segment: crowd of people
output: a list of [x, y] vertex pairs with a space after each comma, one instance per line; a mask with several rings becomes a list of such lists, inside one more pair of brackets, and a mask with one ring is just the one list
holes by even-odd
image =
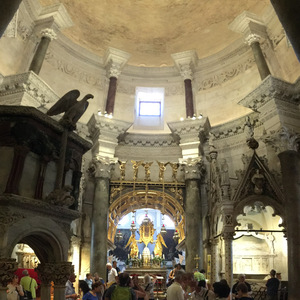
[[[79, 280], [79, 284], [80, 294], [76, 293], [73, 283], [76, 281], [76, 274], [71, 274], [66, 284], [65, 293], [65, 299], [71, 299], [94, 300], [154, 300], [154, 286], [157, 279], [155, 275], [147, 274], [143, 277], [143, 283], [141, 283], [137, 275], [130, 275], [125, 272], [121, 273], [117, 267], [115, 261], [113, 264], [107, 263], [107, 279], [100, 278], [97, 272], [96, 274], [87, 273], [85, 280]], [[236, 283], [230, 288], [226, 280], [222, 279], [221, 281], [212, 284], [208, 283], [205, 277], [205, 271], [196, 269], [191, 273], [185, 272], [178, 263], [170, 273], [168, 279], [166, 297], [167, 300], [185, 300], [189, 299], [200, 300], [229, 300], [231, 295], [233, 300], [253, 300], [251, 286], [247, 281], [244, 274], [240, 274]], [[36, 294], [37, 284], [36, 280], [30, 277], [28, 271], [24, 270], [20, 283], [18, 276], [14, 275], [7, 286], [7, 300], [36, 299]], [[278, 290], [280, 286], [280, 282], [276, 276], [276, 270], [270, 270], [270, 278], [267, 280], [266, 287], [267, 300], [278, 300]]]

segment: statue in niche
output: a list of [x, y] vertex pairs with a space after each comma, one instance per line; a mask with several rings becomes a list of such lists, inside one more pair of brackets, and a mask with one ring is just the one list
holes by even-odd
[[229, 185], [230, 183], [229, 178], [228, 165], [226, 159], [222, 159], [224, 160], [221, 160], [221, 167], [220, 165], [221, 173], [221, 185]]
[[154, 255], [157, 256], [162, 257], [162, 253], [163, 249], [162, 245], [166, 247], [167, 249], [167, 245], [166, 245], [164, 240], [160, 232], [157, 236], [157, 239], [155, 245], [154, 251]]
[[139, 253], [137, 243], [134, 232], [133, 232], [128, 241], [128, 242], [125, 247], [126, 249], [129, 245], [130, 247], [130, 257], [133, 258], [138, 256], [138, 251]]
[[164, 173], [166, 169], [166, 166], [170, 163], [165, 163], [157, 161], [157, 162], [159, 166], [159, 181], [163, 181], [164, 179]]
[[133, 165], [133, 180], [136, 181], [138, 176], [138, 170], [139, 166], [144, 162], [142, 161], [137, 161], [131, 160], [131, 162]]
[[255, 173], [252, 177], [251, 180], [254, 185], [254, 193], [260, 195], [263, 193], [263, 186], [265, 182], [265, 178], [263, 174], [260, 174], [259, 169], [257, 169], [256, 168]]

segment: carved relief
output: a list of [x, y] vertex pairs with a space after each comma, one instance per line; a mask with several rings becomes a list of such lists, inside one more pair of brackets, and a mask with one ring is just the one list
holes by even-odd
[[0, 258], [0, 283], [2, 287], [6, 287], [6, 286], [8, 282], [13, 276], [14, 272], [18, 269], [18, 265], [15, 259], [7, 258]]

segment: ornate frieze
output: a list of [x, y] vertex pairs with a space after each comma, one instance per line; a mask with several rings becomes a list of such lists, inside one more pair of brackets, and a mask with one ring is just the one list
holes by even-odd
[[[9, 227], [18, 221], [25, 218], [25, 213], [21, 213], [20, 211], [17, 211], [7, 207], [2, 206], [0, 210], [0, 232], [5, 232], [8, 228]], [[0, 199], [0, 204], [1, 202], [1, 197]]]

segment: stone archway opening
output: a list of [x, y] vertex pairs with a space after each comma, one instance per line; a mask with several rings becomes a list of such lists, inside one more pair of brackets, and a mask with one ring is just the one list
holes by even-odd
[[247, 274], [247, 278], [253, 280], [264, 280], [268, 276], [271, 269], [276, 269], [277, 273], [281, 273], [282, 280], [287, 280], [287, 242], [285, 237], [285, 233], [282, 227], [283, 222], [280, 216], [275, 214], [275, 210], [270, 206], [265, 206], [261, 201], [257, 201], [250, 205], [245, 205], [243, 209], [243, 213], [238, 215], [236, 219], [238, 224], [235, 228], [235, 234], [232, 247], [233, 251], [233, 273], [235, 278], [239, 274]]

